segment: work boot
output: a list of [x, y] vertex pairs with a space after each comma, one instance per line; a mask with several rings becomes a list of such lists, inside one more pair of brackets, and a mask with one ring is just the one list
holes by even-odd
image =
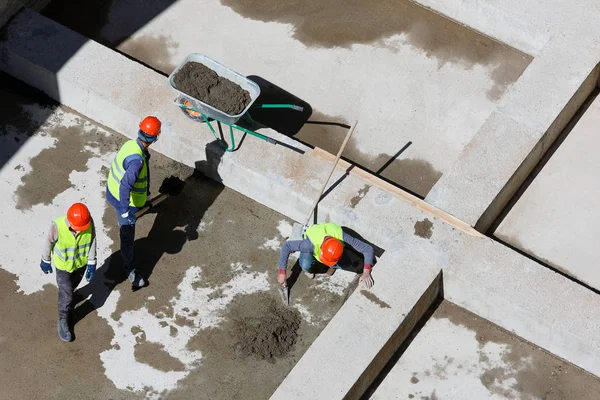
[[336, 270], [335, 268], [331, 268], [330, 266], [326, 272], [327, 275], [329, 276], [333, 276], [335, 274]]
[[63, 341], [70, 342], [72, 339], [68, 324], [68, 318], [66, 317], [59, 317], [58, 322], [58, 332], [59, 336]]
[[314, 279], [315, 277], [315, 273], [307, 272], [309, 271], [304, 271], [304, 274], [310, 279]]
[[141, 287], [145, 286], [145, 280], [134, 270], [129, 274], [128, 279], [132, 285], [137, 287]]

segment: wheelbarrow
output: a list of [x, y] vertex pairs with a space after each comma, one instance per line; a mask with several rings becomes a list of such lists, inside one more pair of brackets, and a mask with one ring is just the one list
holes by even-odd
[[[228, 153], [237, 150], [234, 134], [234, 130], [237, 130], [273, 144], [279, 144], [299, 152], [303, 151], [265, 135], [243, 127], [237, 124], [240, 119], [244, 119], [252, 125], [254, 122], [249, 111], [252, 108], [275, 109], [291, 109], [302, 112], [304, 107], [291, 104], [254, 104], [260, 94], [260, 88], [256, 83], [240, 74], [226, 67], [214, 60], [200, 53], [192, 53], [170, 74], [168, 81], [170, 88], [177, 93], [178, 97], [174, 100], [174, 104], [181, 108], [185, 115], [193, 120], [206, 124], [217, 141]], [[218, 75], [235, 83], [249, 92], [251, 100], [242, 112], [236, 115], [228, 114], [176, 88], [173, 81], [175, 76], [184, 65], [189, 62], [198, 62], [215, 71]], [[223, 139], [218, 137], [215, 129], [212, 125], [212, 121], [229, 126], [231, 145], [227, 144]]]

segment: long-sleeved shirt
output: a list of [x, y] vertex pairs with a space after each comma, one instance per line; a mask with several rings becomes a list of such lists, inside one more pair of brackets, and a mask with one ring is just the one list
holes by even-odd
[[[280, 251], [279, 266], [279, 270], [286, 270], [289, 256], [293, 252], [299, 251], [302, 253], [314, 254], [314, 244], [308, 239], [301, 240], [289, 241], [285, 242]], [[342, 241], [350, 246], [363, 255], [365, 266], [372, 266], [374, 259], [374, 250], [372, 246], [344, 232], [343, 231]]]
[[[46, 239], [45, 239], [41, 257], [44, 262], [51, 263], [51, 254], [55, 244], [58, 240], [58, 228], [55, 222], [52, 220]], [[97, 252], [96, 247], [96, 237], [95, 226], [92, 218], [92, 240], [90, 248], [88, 255], [88, 265], [96, 265], [97, 261], [96, 256]], [[70, 229], [75, 236], [78, 233]]]
[[[123, 169], [125, 172], [120, 184], [119, 193], [120, 200], [117, 200], [110, 192], [107, 186], [106, 194], [108, 202], [121, 214], [126, 213], [129, 209], [129, 205], [130, 193], [143, 167], [143, 160], [141, 156], [137, 154], [127, 156], [123, 162]], [[149, 192], [150, 184], [150, 169], [149, 167], [150, 153], [144, 148], [139, 139], [137, 139], [137, 143], [142, 150], [147, 166], [147, 186]]]

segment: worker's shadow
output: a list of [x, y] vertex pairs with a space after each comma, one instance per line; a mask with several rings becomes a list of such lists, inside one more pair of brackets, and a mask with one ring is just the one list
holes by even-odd
[[[338, 263], [340, 269], [358, 274], [362, 273], [364, 269], [364, 256], [349, 246], [345, 246], [342, 256]], [[347, 234], [352, 236], [372, 246], [374, 250], [374, 266], [377, 262], [377, 258], [381, 257], [385, 250], [377, 246], [365, 239], [355, 231], [342, 225], [342, 230]], [[291, 290], [303, 271], [297, 260], [293, 265], [289, 278], [288, 276], [287, 284], [290, 290]], [[329, 267], [319, 262], [315, 262], [310, 270], [317, 275], [332, 272]]]
[[[146, 237], [139, 238], [134, 243], [134, 248], [138, 273], [146, 280], [148, 286], [156, 266], [165, 254], [176, 254], [180, 252], [187, 242], [197, 240], [199, 235], [197, 231], [205, 212], [218, 197], [223, 189], [223, 185], [206, 177], [201, 171], [208, 171], [214, 179], [220, 179], [217, 169], [224, 151], [215, 141], [206, 146], [207, 160], [196, 163], [196, 168], [192, 174], [184, 180], [185, 184], [180, 194], [167, 199], [152, 209], [151, 213], [157, 213], [151, 229]], [[116, 251], [104, 261], [89, 284], [76, 291], [74, 298], [75, 303], [81, 302], [84, 298], [90, 297], [75, 310], [75, 323], [91, 312], [103, 306], [115, 287], [126, 279], [123, 267], [123, 262], [120, 251]], [[135, 291], [143, 288], [131, 287]], [[136, 230], [136, 236], [140, 234]]]

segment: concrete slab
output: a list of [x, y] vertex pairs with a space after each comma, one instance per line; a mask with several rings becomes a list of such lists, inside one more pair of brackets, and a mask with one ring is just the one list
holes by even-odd
[[[340, 311], [345, 317], [330, 322], [326, 328], [337, 336], [321, 335], [320, 343], [336, 343], [327, 347], [328, 354], [307, 352], [304, 356], [335, 360], [343, 367], [315, 376], [313, 363], [299, 361], [305, 368], [293, 369], [282, 386], [288, 394], [298, 397], [337, 381], [332, 398], [342, 398], [348, 393], [359, 395], [384, 361], [377, 355], [394, 352], [395, 341], [379, 337], [372, 346], [369, 335], [347, 335], [349, 324], [359, 320], [361, 329], [381, 323], [381, 312], [364, 312], [371, 307], [386, 304], [394, 310], [413, 310], [420, 297], [414, 294], [427, 288], [443, 269], [445, 294], [458, 304], [593, 373], [599, 374], [600, 343], [595, 322], [600, 320], [600, 298], [582, 287], [470, 229], [450, 215], [406, 193], [382, 186], [359, 174], [351, 174], [341, 181], [348, 170], [340, 166], [331, 180], [338, 183], [319, 205], [318, 219], [335, 221], [353, 229], [386, 251], [374, 271], [376, 286], [372, 293], [379, 299], [374, 302], [359, 291], [354, 292]], [[132, 122], [152, 111], [165, 120], [165, 129], [156, 150], [189, 165], [194, 165], [239, 191], [295, 220], [303, 220], [330, 162], [312, 153], [301, 155], [257, 141], [245, 141], [244, 151], [219, 156], [193, 123], [185, 119], [168, 101], [173, 96], [167, 91], [164, 77], [146, 69], [92, 42], [88, 43], [58, 72], [52, 69], [52, 55], [46, 50], [66, 33], [61, 28], [26, 12], [11, 25], [11, 40], [3, 43], [4, 57], [2, 67], [23, 80], [31, 80], [48, 92], [105, 124], [132, 137]], [[46, 31], [40, 42], [29, 40], [28, 35], [40, 26], [53, 25], [55, 32]], [[384, 328], [389, 333], [395, 332], [404, 320], [393, 319]], [[57, 83], [61, 93], [51, 91], [49, 82]], [[568, 293], [570, 301], [557, 297], [556, 293]], [[345, 366], [355, 364], [350, 374], [345, 375]], [[348, 348], [367, 351], [349, 353]], [[311, 385], [304, 379], [294, 377], [311, 377]]]
[[409, 399], [541, 399], [595, 399], [600, 389], [600, 380], [528, 343], [483, 319], [476, 316], [447, 301], [444, 301], [387, 374], [378, 388], [369, 398], [374, 400]]
[[596, 267], [600, 262], [600, 253], [597, 249], [597, 239], [600, 235], [599, 218], [595, 199], [600, 195], [600, 187], [597, 181], [597, 172], [600, 166], [596, 150], [599, 144], [597, 132], [600, 121], [600, 99], [596, 93], [589, 107], [570, 131], [562, 143], [545, 164], [496, 229], [494, 235], [506, 242], [595, 288], [600, 290], [600, 273]]
[[[44, 101], [3, 75], [1, 81], [0, 140], [0, 202], [0, 230], [3, 235], [0, 268], [0, 360], [0, 384], [5, 398], [225, 398], [238, 397], [264, 399], [271, 394], [342, 304], [357, 275], [340, 270], [330, 279], [298, 279], [293, 288], [290, 310], [282, 310], [276, 280], [279, 244], [291, 231], [291, 220], [151, 150], [151, 190], [155, 195], [164, 177], [173, 174], [186, 182], [181, 195], [167, 199], [137, 223], [135, 248], [140, 272], [148, 278], [151, 285], [133, 293], [123, 273], [116, 216], [104, 197], [106, 175], [114, 154], [126, 138], [110, 131], [64, 107]], [[77, 291], [75, 342], [66, 344], [58, 339], [55, 275], [44, 275], [38, 268], [42, 242], [52, 219], [64, 214], [68, 206], [77, 200], [85, 202], [93, 214], [98, 241], [98, 270], [92, 282], [82, 282]], [[249, 346], [248, 334], [265, 335], [269, 344], [269, 330], [285, 324], [290, 346], [262, 348]]]
[[[182, 0], [175, 2], [136, 32], [138, 9], [147, 7], [134, 2], [91, 2], [105, 4], [103, 12], [85, 12], [90, 6], [67, 0], [54, 0], [47, 15], [91, 38], [110, 45], [168, 75], [189, 53], [200, 52], [243, 74], [259, 76], [308, 102], [314, 111], [310, 120], [348, 124], [357, 119], [360, 123], [345, 154], [347, 158], [373, 171], [378, 170], [409, 142], [409, 147], [382, 172], [383, 176], [422, 196], [426, 196], [430, 189], [452, 164], [500, 101], [504, 94], [530, 63], [532, 58], [407, 1], [383, 2], [376, 6], [357, 3], [350, 6], [345, 1], [321, 2], [292, 2], [276, 7], [264, 2], [231, 2]], [[305, 127], [294, 137], [335, 154], [344, 138], [345, 130], [335, 126], [310, 124]], [[70, 12], [64, 13], [63, 3], [69, 5]], [[343, 11], [346, 18], [339, 20], [339, 13]], [[124, 32], [131, 32], [131, 38], [124, 37]]]

